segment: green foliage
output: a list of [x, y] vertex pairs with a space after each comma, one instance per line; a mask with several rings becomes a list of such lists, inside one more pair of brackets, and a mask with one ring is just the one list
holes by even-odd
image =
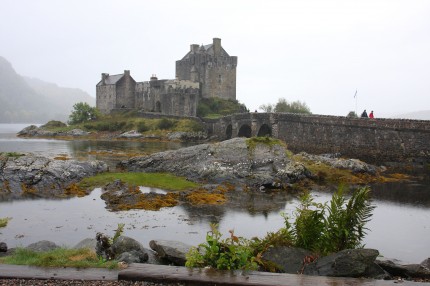
[[266, 136], [264, 137], [252, 137], [247, 139], [246, 142], [247, 147], [251, 150], [255, 149], [255, 148], [258, 144], [262, 144], [270, 146], [281, 145], [285, 145], [285, 143], [278, 139]]
[[149, 130], [150, 130], [150, 128], [146, 122], [147, 121], [141, 121], [137, 123], [137, 131], [141, 133], [145, 132]]
[[86, 123], [83, 125], [87, 130], [102, 131], [107, 131], [111, 132], [120, 131], [126, 131], [130, 126], [127, 121], [99, 121], [95, 122], [92, 122]]
[[24, 156], [25, 154], [14, 152], [0, 152], [0, 156], [11, 157], [16, 158]]
[[306, 193], [301, 197], [300, 206], [296, 208], [295, 215], [295, 220], [293, 224], [288, 221], [288, 217], [285, 216], [286, 229], [289, 231], [293, 240], [293, 245], [318, 252], [323, 255], [345, 249], [352, 249], [362, 247], [361, 242], [366, 233], [365, 225], [370, 219], [375, 206], [371, 205], [370, 194], [370, 189], [366, 187], [356, 190], [348, 201], [344, 197], [342, 187], [333, 195], [329, 205], [323, 204], [315, 203], [310, 195]]
[[26, 265], [44, 267], [63, 267], [92, 268], [108, 268], [112, 269], [117, 268], [117, 261], [111, 261], [107, 262], [99, 259], [94, 251], [87, 248], [77, 249], [58, 248], [47, 252], [38, 252], [23, 248], [17, 248], [15, 252], [12, 255], [0, 258], [0, 263], [16, 265]]
[[285, 99], [284, 98], [280, 98], [276, 104], [264, 104], [259, 107], [259, 109], [263, 110], [265, 112], [281, 112], [296, 113], [311, 114], [310, 109], [306, 104], [305, 102], [302, 102], [298, 100], [297, 101], [289, 102]]
[[11, 221], [11, 218], [7, 217], [5, 218], [0, 218], [0, 228], [6, 227], [10, 219]]
[[42, 128], [46, 129], [59, 128], [63, 128], [68, 126], [64, 123], [60, 121], [52, 120], [50, 121], [45, 124], [39, 127]]
[[202, 267], [209, 266], [217, 269], [226, 270], [233, 270], [237, 269], [250, 270], [257, 270], [257, 264], [254, 260], [253, 249], [249, 246], [250, 242], [244, 238], [235, 236], [233, 231], [231, 229], [229, 238], [222, 240], [221, 238], [221, 234], [217, 229], [217, 224], [211, 224], [211, 231], [208, 232], [206, 236], [206, 243], [199, 244], [198, 248], [194, 247], [190, 249], [186, 256], [187, 258], [186, 267]]
[[158, 120], [157, 125], [157, 129], [166, 130], [171, 129], [175, 126], [175, 122], [176, 121], [165, 118], [162, 118]]
[[100, 115], [98, 110], [94, 107], [92, 107], [88, 104], [83, 102], [80, 102], [73, 105], [73, 110], [71, 114], [69, 116], [69, 122], [68, 122], [70, 125], [77, 124], [97, 119]]
[[358, 118], [358, 115], [355, 113], [357, 112], [351, 111], [347, 114], [348, 119], [349, 118]]
[[210, 116], [212, 118], [219, 117], [231, 114], [249, 112], [248, 108], [244, 104], [240, 103], [236, 100], [227, 100], [219, 98], [204, 98], [200, 100], [200, 101], [197, 107], [197, 116], [202, 117], [206, 117]]
[[168, 190], [184, 190], [197, 187], [200, 185], [187, 180], [186, 178], [174, 176], [174, 175], [163, 173], [135, 173], [131, 172], [123, 173], [114, 173], [106, 172], [108, 173], [103, 173], [90, 177], [85, 178], [78, 184], [82, 188], [89, 188], [103, 186], [109, 183], [113, 182], [118, 179], [124, 182], [134, 186], [142, 186], [158, 188]]
[[120, 237], [124, 231], [124, 228], [125, 224], [123, 223], [119, 223], [116, 230], [115, 231], [114, 237], [112, 239], [112, 244], [115, 243], [119, 236]]

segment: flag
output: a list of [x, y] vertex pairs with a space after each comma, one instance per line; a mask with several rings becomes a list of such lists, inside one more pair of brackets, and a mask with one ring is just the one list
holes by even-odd
[[355, 99], [357, 95], [357, 89], [354, 96]]

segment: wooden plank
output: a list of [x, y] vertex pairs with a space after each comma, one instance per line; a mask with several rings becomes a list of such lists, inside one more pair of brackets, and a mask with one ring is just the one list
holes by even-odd
[[4, 278], [33, 279], [48, 279], [71, 280], [110, 280], [108, 281], [118, 280], [118, 270], [111, 270], [100, 268], [79, 269], [77, 268], [61, 268], [37, 267], [18, 265], [12, 265], [0, 264], [0, 278]]
[[[120, 271], [118, 275], [118, 280], [159, 282], [171, 283], [180, 282], [185, 283], [188, 285], [237, 285], [244, 286], [248, 285], [269, 286], [280, 286], [293, 285], [310, 286], [316, 285], [339, 286], [343, 285], [352, 286], [376, 286], [393, 285], [396, 281], [389, 281], [368, 279], [329, 277], [271, 273], [266, 272], [246, 271], [223, 271], [211, 269], [191, 269], [183, 267], [145, 264], [130, 264], [128, 268]], [[400, 285], [430, 285], [425, 283], [419, 283], [406, 281], [402, 281]]]

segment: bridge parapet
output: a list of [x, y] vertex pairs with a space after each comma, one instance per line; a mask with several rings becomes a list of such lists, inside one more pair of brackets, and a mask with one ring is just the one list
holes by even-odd
[[413, 162], [424, 165], [430, 163], [430, 121], [423, 120], [389, 119], [350, 118], [338, 116], [312, 115], [285, 113], [242, 113], [221, 118], [214, 122], [210, 123], [211, 131], [221, 139], [226, 139], [239, 136], [256, 136], [260, 133], [278, 138], [286, 142], [291, 150], [295, 152], [304, 151], [317, 154], [324, 153], [339, 153], [347, 157], [358, 158], [368, 162], [378, 163], [391, 162]]

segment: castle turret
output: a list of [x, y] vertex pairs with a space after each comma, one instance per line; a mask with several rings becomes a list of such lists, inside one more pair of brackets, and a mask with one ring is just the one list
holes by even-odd
[[221, 54], [221, 39], [219, 38], [213, 38], [213, 44], [214, 56], [220, 56]]

